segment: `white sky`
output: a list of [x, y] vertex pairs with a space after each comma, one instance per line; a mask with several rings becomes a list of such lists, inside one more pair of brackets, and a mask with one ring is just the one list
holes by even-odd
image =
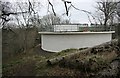
[[[96, 5], [95, 1], [97, 0], [68, 0], [66, 1], [71, 1], [74, 6], [82, 10], [86, 10], [93, 13], [95, 12], [95, 3]], [[70, 15], [71, 22], [76, 23], [90, 23], [86, 14], [86, 13], [78, 11], [79, 10], [72, 9], [71, 8], [70, 13], [71, 17]], [[65, 11], [64, 3], [60, 0], [50, 0], [51, 2], [54, 6], [54, 7], [56, 14], [58, 14], [65, 18], [69, 18], [65, 15], [61, 15], [66, 12]], [[35, 2], [39, 1], [42, 5], [40, 9], [40, 14], [41, 16], [46, 15], [47, 15], [47, 12], [48, 4], [47, 0], [38, 0], [33, 0], [35, 1], [37, 1]], [[17, 1], [18, 3], [18, 0], [6, 0], [6, 1], [15, 2]], [[28, 0], [19, 0], [21, 2], [22, 1], [23, 2]], [[50, 11], [52, 12], [51, 9]], [[33, 1], [31, 0], [29, 1]]]
[[[74, 6], [82, 10], [86, 10], [94, 13], [95, 9], [95, 7], [94, 7], [96, 3], [95, 4], [95, 0], [68, 0], [71, 1]], [[71, 22], [76, 23], [90, 23], [86, 14], [87, 13], [85, 13], [81, 11], [81, 12], [77, 10], [76, 11], [73, 7], [73, 10], [71, 7], [70, 14], [70, 18]], [[58, 14], [63, 16], [62, 17], [68, 18], [66, 15], [62, 15], [64, 12], [65, 14], [65, 10], [64, 3], [60, 0], [49, 0], [53, 3], [55, 10], [55, 12]], [[47, 5], [49, 5], [45, 2], [47, 2], [47, 0], [43, 0], [40, 2], [44, 3], [43, 6], [44, 4], [44, 8], [40, 9], [44, 12], [40, 13], [44, 15], [47, 14], [47, 10], [45, 9], [47, 9]]]

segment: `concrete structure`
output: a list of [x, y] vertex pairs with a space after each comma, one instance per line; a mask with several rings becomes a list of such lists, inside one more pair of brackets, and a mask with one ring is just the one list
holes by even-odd
[[54, 29], [55, 33], [57, 31], [78, 31], [79, 29], [80, 28], [76, 25], [54, 25]]
[[112, 37], [112, 33], [114, 33], [114, 31], [110, 31], [112, 32], [39, 32], [40, 35], [41, 33], [41, 38], [42, 42], [41, 40], [42, 45], [42, 49], [47, 51], [54, 52], [59, 52], [66, 49], [75, 48], [79, 49], [80, 48], [89, 47], [93, 47], [93, 46], [101, 44], [106, 42], [111, 41]]
[[79, 27], [88, 27], [88, 24], [62, 24], [60, 25], [54, 25], [54, 32], [61, 31], [66, 31], [64, 32], [69, 31], [69, 32], [72, 31], [79, 31]]
[[[79, 27], [79, 30], [80, 32], [85, 31], [94, 31], [99, 32], [104, 31], [104, 27], [103, 26], [100, 26], [96, 27]], [[115, 31], [115, 24], [114, 26], [110, 26], [106, 28], [108, 32], [109, 31]]]
[[[100, 25], [97, 25], [97, 26], [94, 24], [92, 24], [89, 28], [88, 24], [70, 24], [66, 25], [62, 24], [63, 25], [54, 25], [54, 32], [75, 32], [73, 31], [77, 32], [75, 31], [79, 32], [80, 31], [81, 32], [86, 31], [90, 31], [99, 32], [104, 31], [104, 26]], [[115, 31], [115, 25], [112, 25], [107, 27], [107, 31]]]

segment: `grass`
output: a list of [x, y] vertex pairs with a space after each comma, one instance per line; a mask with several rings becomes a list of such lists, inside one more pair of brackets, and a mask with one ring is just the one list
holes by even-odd
[[[36, 75], [36, 70], [39, 68], [37, 67], [42, 65], [37, 62], [39, 62], [44, 60], [45, 58], [45, 57], [37, 55], [32, 55], [34, 56], [27, 56], [20, 59], [14, 60], [6, 64], [3, 64], [3, 74], [6, 75], [12, 76], [10, 75], [14, 76], [19, 75], [17, 76], [22, 75], [26, 75], [27, 76], [32, 75]], [[32, 71], [33, 69], [35, 71]], [[31, 71], [29, 71], [30, 69]]]
[[[54, 58], [59, 56], [63, 56], [70, 53], [77, 51], [77, 49], [71, 49], [63, 50], [62, 52], [56, 53], [52, 53], [48, 56], [41, 55], [38, 53], [34, 52], [36, 48], [34, 48], [25, 53], [21, 53], [21, 54], [15, 56], [8, 59], [5, 59], [4, 63], [3, 61], [3, 67], [2, 65], [3, 71], [3, 76], [16, 76], [17, 74], [17, 76], [21, 75], [19, 76], [23, 75], [30, 76], [28, 75], [39, 76], [45, 75], [45, 73], [47, 73], [53, 68], [48, 66], [47, 67], [47, 63], [46, 60], [49, 59]], [[30, 71], [27, 70], [32, 70]], [[33, 69], [34, 71], [32, 71]], [[33, 74], [31, 73], [33, 72]]]
[[[67, 55], [71, 53], [78, 52], [81, 50], [85, 49], [87, 48], [77, 49], [72, 49], [74, 48], [64, 50], [58, 53], [53, 53], [49, 55], [45, 56], [47, 55], [41, 55], [38, 53], [36, 53], [34, 52], [36, 48], [32, 48], [34, 49], [29, 50], [29, 52], [20, 54], [21, 55], [16, 56], [13, 58], [8, 59], [8, 61], [4, 62], [3, 67], [3, 76], [47, 76], [45, 75], [50, 76], [71, 76], [86, 75], [86, 73], [79, 71], [75, 69], [64, 68], [59, 67], [59, 62], [57, 65], [53, 66], [48, 66], [46, 61], [49, 59], [56, 58], [54, 57], [59, 57]], [[92, 63], [91, 67], [90, 65], [91, 70], [95, 72], [96, 71], [101, 68], [101, 69], [105, 66], [111, 62], [111, 60], [112, 60], [117, 57], [117, 54], [113, 51], [111, 52], [105, 52], [94, 54], [90, 53], [86, 53], [82, 52], [78, 55], [77, 54], [77, 58], [68, 59], [66, 59], [70, 61], [78, 59], [84, 61], [84, 62], [87, 61], [89, 62], [91, 60], [96, 62], [97, 63]]]
[[72, 48], [64, 50], [62, 50], [62, 51], [58, 53], [57, 52], [55, 56], [62, 56], [66, 55], [70, 53], [74, 53], [74, 52], [78, 51], [78, 49]]
[[[22, 75], [26, 75], [27, 76], [32, 75], [36, 75], [36, 69], [35, 71], [36, 67], [36, 63], [40, 61], [45, 59], [45, 57], [43, 56], [41, 56], [33, 52], [35, 50], [32, 49], [30, 50], [28, 50], [30, 51], [26, 53], [22, 53], [18, 55], [14, 56], [14, 58], [5, 59], [5, 61], [4, 61], [2, 66], [3, 70], [3, 76], [14, 76], [19, 75], [17, 76]], [[32, 71], [33, 69], [34, 71], [35, 72]]]
[[[73, 59], [75, 58], [70, 59], [66, 59], [72, 62], [72, 60], [79, 59], [83, 61], [84, 62], [88, 62], [88, 64], [89, 64], [87, 68], [89, 68], [89, 70], [84, 71], [84, 72], [80, 70], [79, 71], [75, 69], [72, 68], [71, 70], [69, 67], [65, 68], [67, 67], [63, 68], [59, 67], [59, 64], [55, 66], [51, 69], [50, 68], [50, 72], [46, 72], [48, 73], [48, 76], [62, 76], [60, 75], [67, 76], [65, 75], [70, 76], [78, 76], [82, 74], [83, 75], [84, 73], [84, 77], [85, 76], [89, 75], [92, 74], [96, 75], [94, 74], [101, 70], [103, 70], [103, 69], [108, 67], [111, 61], [117, 57], [117, 54], [113, 51], [109, 52], [104, 52], [95, 54], [87, 53], [88, 54], [84, 53], [80, 53], [78, 56], [80, 57]], [[69, 52], [67, 49], [68, 53], [69, 55]], [[64, 50], [63, 53], [64, 55]], [[92, 64], [91, 62], [92, 60]]]

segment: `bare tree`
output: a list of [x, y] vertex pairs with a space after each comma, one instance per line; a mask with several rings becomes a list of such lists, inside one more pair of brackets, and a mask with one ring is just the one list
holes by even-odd
[[119, 17], [118, 19], [119, 21], [120, 24], [120, 0], [117, 5], [117, 14]]
[[[107, 24], [108, 24], [108, 21], [110, 18], [112, 21], [113, 19], [111, 19], [116, 12], [116, 5], [117, 5], [117, 2], [113, 2], [108, 0], [101, 0], [97, 2], [97, 7], [96, 7], [98, 11], [98, 12], [101, 12], [103, 14], [101, 16], [103, 18], [103, 25], [104, 25], [104, 29], [107, 30]], [[99, 17], [98, 20], [101, 21]], [[102, 16], [103, 16], [103, 17]]]
[[56, 24], [67, 24], [65, 23], [69, 24], [71, 22], [69, 20], [63, 19], [58, 15], [57, 16], [57, 13], [55, 17], [54, 14], [49, 14], [44, 16], [42, 16], [44, 17], [39, 20], [40, 22], [39, 26], [40, 24], [39, 28], [40, 26], [40, 31], [53, 31], [55, 23]]
[[[1, 26], [2, 24], [3, 28], [6, 28], [6, 25], [5, 24], [9, 22], [11, 20], [10, 17], [12, 15], [16, 15], [14, 16], [21, 14], [27, 13], [29, 11], [18, 12], [14, 12], [13, 9], [15, 8], [13, 8], [11, 3], [9, 2], [0, 1], [0, 18], [2, 21], [1, 22]], [[8, 26], [8, 28], [9, 28], [9, 27]]]
[[11, 19], [7, 18], [11, 15], [9, 14], [14, 14], [11, 12], [10, 3], [8, 2], [4, 2], [0, 1], [0, 9], [1, 15], [0, 13], [0, 18], [2, 21], [1, 20], [1, 25], [3, 25]]
[[[36, 10], [35, 9], [36, 6], [39, 7], [36, 5], [40, 3], [30, 2], [29, 0], [26, 2], [21, 2], [23, 3], [18, 2], [17, 4], [19, 8], [19, 9], [21, 12], [21, 14], [20, 14], [22, 18], [16, 18], [19, 25], [20, 27], [22, 24], [22, 30], [24, 33], [24, 51], [25, 53], [28, 48], [29, 48], [28, 45], [30, 42], [27, 41], [30, 39], [30, 35], [27, 35], [30, 33], [30, 29], [32, 28], [36, 28], [37, 24], [36, 21], [39, 21], [35, 19], [40, 16], [38, 15]], [[25, 11], [28, 13], [23, 13]], [[36, 31], [37, 33], [37, 28]], [[23, 21], [20, 21], [21, 20]]]

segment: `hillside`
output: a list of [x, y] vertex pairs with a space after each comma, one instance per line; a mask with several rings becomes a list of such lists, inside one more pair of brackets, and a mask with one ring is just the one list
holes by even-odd
[[107, 76], [108, 77], [118, 77], [120, 73], [119, 74], [120, 68], [119, 70], [120, 62], [120, 50], [117, 45], [117, 40], [113, 40], [113, 41], [102, 44], [91, 48], [72, 49], [68, 49], [63, 51], [59, 53], [53, 53], [45, 52], [39, 48], [41, 46], [39, 45], [32, 49], [27, 53], [26, 54], [22, 54], [11, 59], [4, 64], [3, 65], [3, 76], [77, 76], [81, 77], [80, 76], [84, 78], [89, 77], [102, 78]]

